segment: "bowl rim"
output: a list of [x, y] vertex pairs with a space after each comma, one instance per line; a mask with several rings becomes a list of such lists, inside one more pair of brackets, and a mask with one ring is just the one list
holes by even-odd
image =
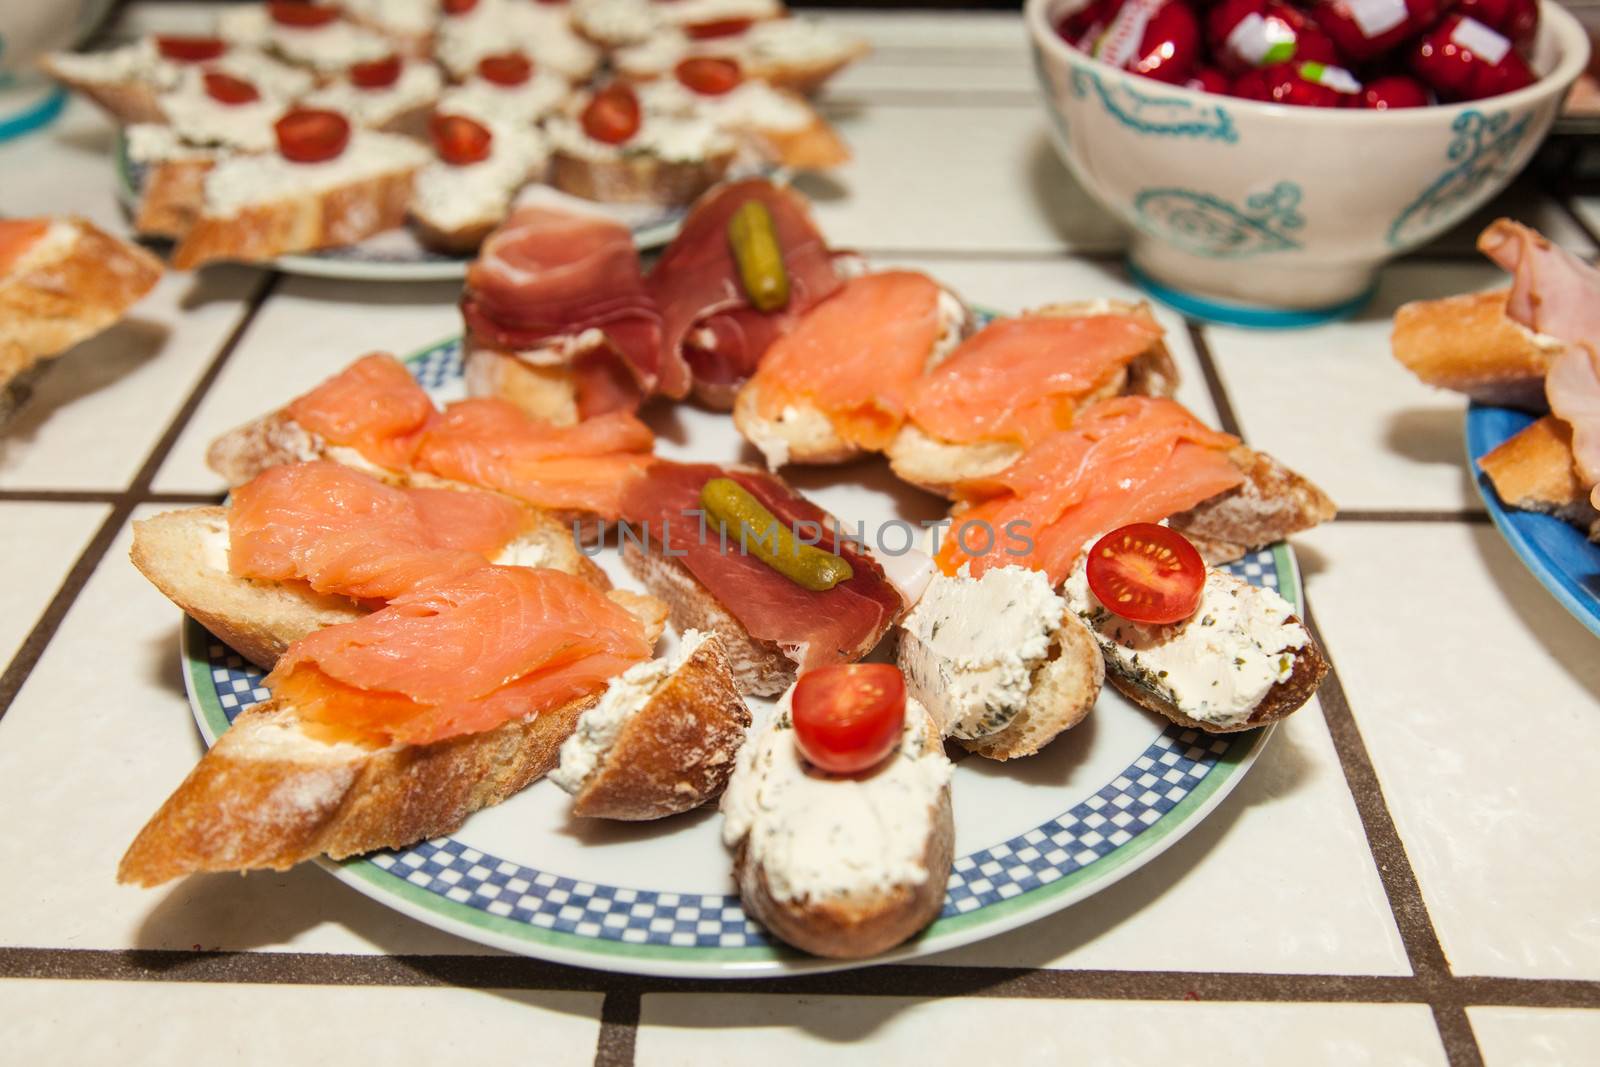
[[[1381, 121], [1393, 124], [1431, 125], [1486, 106], [1503, 107], [1534, 106], [1555, 93], [1564, 93], [1588, 65], [1590, 46], [1587, 34], [1576, 17], [1553, 0], [1540, 0], [1539, 35], [1553, 34], [1561, 53], [1553, 69], [1532, 84], [1509, 93], [1483, 99], [1425, 107], [1382, 110], [1305, 107], [1257, 101], [1188, 89], [1179, 85], [1162, 82], [1115, 68], [1068, 44], [1057, 35], [1048, 10], [1061, 5], [1062, 0], [1025, 0], [1023, 16], [1035, 47], [1068, 64], [1083, 64], [1102, 76], [1122, 80], [1143, 91], [1159, 85], [1161, 94], [1201, 106], [1215, 106], [1221, 100], [1236, 114], [1271, 121], [1290, 120], [1331, 125]], [[1382, 120], [1368, 117], [1382, 114]]]

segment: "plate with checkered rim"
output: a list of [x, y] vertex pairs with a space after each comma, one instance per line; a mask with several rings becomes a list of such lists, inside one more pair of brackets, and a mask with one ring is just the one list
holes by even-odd
[[[307, 253], [278, 256], [270, 265], [288, 274], [335, 279], [405, 282], [463, 279], [473, 258], [436, 252], [423, 246], [407, 228], [380, 234], [359, 243]], [[618, 219], [631, 227], [637, 247], [650, 250], [666, 243], [676, 234], [688, 210], [684, 206], [636, 211], [627, 206], [619, 208], [627, 217]], [[117, 195], [124, 208], [132, 212], [137, 206], [142, 167], [129, 159], [126, 134], [118, 132], [114, 156], [117, 176]], [[786, 181], [786, 173], [766, 167], [758, 172]], [[592, 210], [606, 207], [579, 202]], [[563, 195], [550, 190], [552, 197]]]
[[[1102, 890], [1171, 847], [1221, 803], [1264, 749], [1274, 727], [1213, 737], [1177, 726], [1133, 706], [1107, 686], [1091, 719], [1027, 762], [1000, 765], [974, 757], [958, 760], [954, 784], [958, 851], [940, 917], [916, 939], [868, 961], [821, 960], [799, 954], [775, 941], [744, 914], [732, 883], [731, 864], [716, 839], [717, 819], [705, 809], [656, 824], [609, 825], [598, 840], [616, 855], [617, 834], [639, 833], [640, 862], [601, 879], [591, 870], [570, 870], [575, 821], [565, 816], [565, 794], [541, 781], [499, 807], [476, 814], [455, 834], [342, 862], [323, 861], [324, 868], [365, 895], [428, 925], [488, 946], [566, 964], [660, 976], [734, 978], [844, 969], [942, 952], [1022, 926]], [[260, 672], [189, 619], [181, 632], [186, 689], [200, 730], [209, 745], [245, 707], [267, 698]], [[1275, 588], [1300, 611], [1303, 591], [1290, 547], [1280, 543], [1228, 566], [1251, 583]], [[457, 337], [416, 353], [406, 361], [419, 381], [439, 400], [461, 396], [461, 342]], [[730, 423], [726, 417], [701, 413], [673, 447], [663, 435], [660, 450], [695, 448], [698, 427]], [[680, 869], [697, 863], [717, 868], [686, 889]], [[851, 514], [826, 498], [827, 490], [807, 486], [807, 492], [838, 514]], [[1035, 778], [1016, 793], [994, 794], [1031, 775]], [[633, 584], [618, 567], [617, 584]]]

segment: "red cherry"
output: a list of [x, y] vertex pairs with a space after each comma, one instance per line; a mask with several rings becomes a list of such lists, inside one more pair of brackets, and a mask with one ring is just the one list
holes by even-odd
[[740, 35], [747, 31], [754, 21], [747, 18], [731, 18], [693, 24], [684, 27], [684, 31], [692, 40], [707, 40]]
[[513, 87], [524, 84], [532, 77], [534, 66], [531, 60], [521, 52], [513, 51], [484, 57], [478, 62], [477, 73], [485, 80], [502, 87]]
[[301, 0], [274, 0], [268, 4], [269, 18], [280, 25], [296, 28], [316, 28], [330, 24], [339, 18], [339, 12], [337, 8], [315, 4]]
[[319, 109], [297, 109], [286, 114], [276, 122], [274, 128], [280, 151], [285, 158], [297, 163], [318, 163], [337, 158], [348, 144], [351, 134], [350, 124], [345, 117], [334, 111]]
[[429, 133], [438, 154], [446, 163], [455, 166], [464, 166], [483, 161], [490, 155], [492, 144], [492, 133], [488, 128], [465, 116], [435, 114], [430, 121]]
[[396, 54], [378, 60], [354, 64], [349, 71], [349, 81], [358, 88], [374, 90], [393, 86], [398, 80], [402, 70], [402, 60]]
[[1381, 110], [1428, 106], [1430, 102], [1428, 90], [1422, 83], [1407, 75], [1386, 75], [1366, 83], [1361, 94], [1351, 106]]
[[191, 36], [156, 36], [155, 42], [160, 55], [165, 58], [177, 62], [204, 62], [219, 58], [227, 51], [227, 44], [219, 38]]
[[219, 71], [206, 71], [203, 76], [204, 89], [208, 97], [228, 106], [236, 106], [254, 102], [260, 99], [260, 95], [254, 85], [247, 81]]

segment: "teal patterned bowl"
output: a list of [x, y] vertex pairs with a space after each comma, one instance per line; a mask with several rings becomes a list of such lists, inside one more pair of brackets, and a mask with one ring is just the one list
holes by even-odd
[[1383, 112], [1292, 107], [1193, 92], [1120, 71], [1066, 45], [1052, 28], [1059, 17], [1081, 5], [1081, 0], [1027, 0], [1025, 11], [1038, 78], [1060, 155], [1085, 189], [1132, 230], [1131, 271], [1157, 295], [1200, 317], [1257, 325], [1299, 325], [1346, 312], [1366, 298], [1383, 261], [1427, 242], [1463, 219], [1503, 188], [1525, 166], [1555, 118], [1565, 92], [1587, 64], [1589, 43], [1577, 20], [1559, 5], [1545, 0], [1532, 62], [1540, 80], [1523, 90], [1473, 103]]

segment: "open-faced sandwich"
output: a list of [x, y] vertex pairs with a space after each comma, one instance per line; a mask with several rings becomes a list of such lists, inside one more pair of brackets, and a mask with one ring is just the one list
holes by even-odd
[[561, 110], [573, 91], [570, 83], [563, 77], [538, 64], [522, 51], [506, 51], [484, 56], [471, 73], [445, 92], [439, 102], [440, 109], [446, 113], [464, 115], [481, 120], [527, 125], [539, 122]]
[[789, 689], [739, 754], [737, 767], [722, 800], [723, 841], [734, 852], [734, 871], [745, 910], [785, 942], [818, 956], [860, 958], [879, 954], [907, 940], [938, 916], [951, 867], [954, 835], [949, 783], [952, 771], [936, 721], [907, 690], [897, 668], [886, 664], [858, 664], [810, 669]]
[[1463, 393], [1482, 403], [1514, 407], [1544, 415], [1480, 459], [1479, 465], [1506, 506], [1556, 515], [1586, 531], [1591, 540], [1600, 539], [1600, 367], [1600, 271], [1521, 224], [1503, 219], [1492, 224], [1479, 238], [1479, 249], [1514, 276], [1511, 289], [1407, 304], [1396, 313], [1392, 343], [1395, 356], [1424, 382]]
[[338, 6], [301, 0], [271, 0], [264, 4], [237, 5], [221, 12], [217, 20], [217, 34], [232, 45], [258, 49], [321, 77], [332, 76], [354, 65], [379, 61], [394, 53], [397, 42], [380, 32], [345, 17]]
[[392, 53], [379, 59], [353, 64], [314, 91], [302, 97], [299, 102], [307, 107], [334, 111], [344, 115], [357, 125], [386, 132], [416, 133], [424, 127], [443, 90], [443, 80], [437, 66], [424, 59], [408, 58], [398, 53]]
[[0, 413], [11, 406], [7, 397], [13, 383], [21, 374], [106, 329], [155, 286], [162, 273], [160, 262], [143, 249], [120, 240], [79, 218], [0, 219]]
[[470, 253], [502, 222], [517, 191], [545, 170], [549, 154], [541, 132], [531, 126], [453, 113], [441, 107], [430, 121], [430, 136], [436, 159], [416, 172], [410, 216], [424, 244], [443, 252]]
[[733, 59], [751, 77], [804, 94], [816, 93], [833, 75], [870, 52], [868, 43], [812, 18], [773, 18], [725, 17], [709, 21], [665, 26], [640, 42], [615, 48], [610, 62], [622, 76], [638, 81], [667, 76], [685, 59], [704, 56]]

